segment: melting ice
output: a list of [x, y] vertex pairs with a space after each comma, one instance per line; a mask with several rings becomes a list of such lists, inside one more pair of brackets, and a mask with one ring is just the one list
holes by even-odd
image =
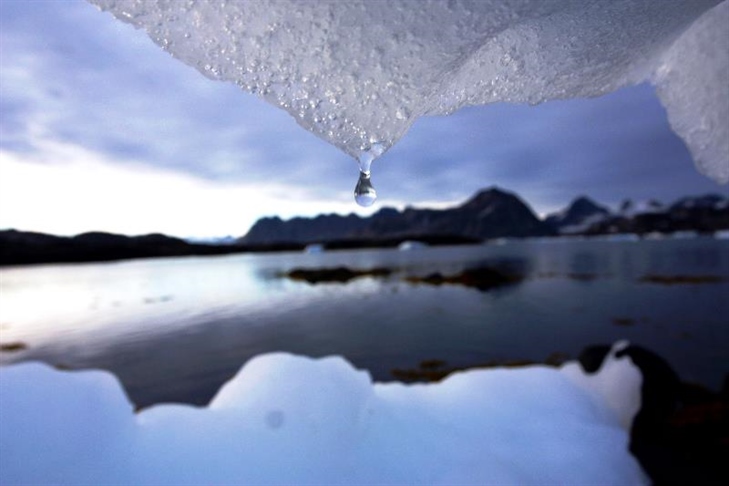
[[314, 359], [279, 353], [254, 357], [220, 390], [207, 408], [171, 404], [159, 405], [135, 414], [115, 376], [101, 371], [62, 372], [34, 362], [0, 368], [0, 484], [124, 485], [129, 484], [181, 485], [190, 484], [472, 484], [524, 485], [645, 484], [647, 480], [635, 459], [628, 453], [628, 431], [620, 424], [631, 424], [643, 379], [629, 357], [616, 358], [614, 352], [595, 375], [586, 375], [575, 362], [560, 369], [537, 366], [515, 369], [475, 370], [458, 373], [434, 385], [373, 384], [369, 376], [338, 357]]
[[686, 142], [700, 171], [720, 182], [729, 181], [729, 53], [726, 27], [729, 23], [729, 0], [631, 0], [595, 1], [573, 0], [496, 0], [464, 1], [420, 0], [305, 2], [286, 0], [229, 1], [186, 1], [90, 0], [122, 20], [144, 29], [157, 44], [210, 78], [232, 82], [288, 111], [302, 126], [355, 158], [376, 139], [385, 151], [400, 139], [419, 116], [450, 113], [464, 106], [497, 102], [538, 103], [551, 99], [598, 96], [622, 87], [647, 81], [654, 84], [674, 130]]

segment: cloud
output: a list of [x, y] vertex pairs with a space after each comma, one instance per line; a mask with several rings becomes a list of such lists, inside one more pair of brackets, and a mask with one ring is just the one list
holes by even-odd
[[301, 129], [288, 114], [272, 108], [254, 96], [244, 94], [237, 87], [209, 80], [161, 51], [143, 34], [84, 3], [62, 5], [51, 3], [42, 7], [15, 5], [8, 14], [4, 13], [2, 71], [4, 123], [9, 135], [1, 141], [8, 150], [18, 146], [32, 147], [38, 137], [49, 136], [108, 154], [119, 163], [133, 159], [212, 180], [268, 181], [277, 176], [289, 181], [301, 172], [301, 154], [316, 153], [319, 165], [332, 164], [347, 157]]
[[305, 190], [297, 190], [274, 181], [265, 184], [239, 182], [218, 183], [132, 161], [118, 165], [101, 154], [70, 143], [43, 141], [38, 148], [43, 150], [31, 158], [0, 150], [0, 228], [16, 228], [70, 235], [92, 230], [137, 234], [160, 232], [180, 236], [219, 236], [229, 234], [240, 236], [263, 214], [292, 217], [298, 214], [313, 215], [330, 211], [346, 212], [350, 204], [312, 198]]
[[401, 186], [403, 199], [417, 198], [421, 187], [426, 187], [431, 195], [438, 194], [441, 199], [462, 200], [481, 187], [494, 184], [517, 191], [543, 212], [561, 208], [578, 194], [588, 194], [607, 204], [614, 204], [626, 197], [641, 199], [656, 198], [670, 201], [681, 195], [712, 191], [727, 193], [727, 189], [698, 174], [684, 144], [670, 129], [663, 109], [650, 85], [639, 85], [598, 98], [554, 101], [535, 106], [503, 104], [466, 108], [448, 117], [424, 118], [418, 121], [404, 139], [382, 159], [391, 162], [395, 180], [413, 180]]

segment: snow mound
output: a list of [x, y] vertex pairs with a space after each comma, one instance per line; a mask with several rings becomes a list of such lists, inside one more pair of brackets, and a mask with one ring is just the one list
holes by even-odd
[[647, 480], [635, 459], [628, 453], [628, 432], [620, 424], [629, 425], [639, 405], [640, 374], [628, 357], [615, 359], [616, 346], [597, 374], [587, 376], [578, 365], [566, 365], [562, 370], [538, 366], [515, 369], [473, 370], [454, 375], [437, 385], [372, 384], [367, 372], [358, 371], [340, 357], [314, 359], [284, 354], [267, 354], [252, 359], [219, 392], [207, 408], [170, 404], [158, 405], [135, 415], [116, 378], [103, 371], [63, 372], [35, 363], [0, 368], [0, 484], [9, 484], [393, 484], [645, 484]]
[[153, 40], [171, 54], [212, 79], [230, 81], [288, 111], [301, 126], [357, 158], [367, 151], [376, 157], [399, 140], [418, 117], [430, 114], [448, 114], [461, 107], [499, 102], [538, 103], [551, 99], [596, 96], [647, 80], [656, 84], [674, 130], [686, 141], [700, 171], [720, 182], [729, 182], [729, 39], [725, 26], [729, 24], [729, 1], [717, 6], [720, 0], [615, 0], [610, 2], [575, 0], [492, 0], [464, 1], [420, 0], [309, 2], [282, 0], [234, 1], [187, 1], [89, 0], [120, 19], [145, 30]]

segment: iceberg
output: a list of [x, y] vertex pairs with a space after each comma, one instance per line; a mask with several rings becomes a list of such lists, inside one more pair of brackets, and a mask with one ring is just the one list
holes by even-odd
[[89, 0], [103, 10], [146, 31], [153, 41], [177, 58], [212, 79], [231, 82], [289, 112], [301, 126], [356, 158], [378, 157], [399, 140], [419, 116], [448, 114], [465, 106], [503, 102], [536, 104], [552, 99], [599, 96], [623, 87], [647, 81], [655, 85], [674, 131], [687, 143], [699, 171], [719, 182], [729, 182], [729, 40], [725, 32], [729, 21], [729, 0], [616, 0], [612, 1], [560, 0], [394, 0], [382, 3], [359, 0], [330, 2], [278, 0], [236, 1], [187, 1]]
[[125, 484], [183, 485], [188, 484], [535, 484], [645, 484], [649, 481], [628, 449], [629, 428], [640, 407], [641, 373], [628, 355], [618, 357], [625, 344], [616, 344], [596, 373], [588, 374], [575, 362], [559, 368], [535, 366], [513, 369], [471, 370], [454, 374], [438, 384], [373, 384], [368, 373], [357, 370], [340, 356], [315, 359], [282, 353], [266, 354], [251, 359], [217, 394], [206, 408], [164, 403], [135, 413], [116, 377], [104, 371], [60, 371], [39, 363], [18, 364], [0, 368], [0, 484], [120, 485]]

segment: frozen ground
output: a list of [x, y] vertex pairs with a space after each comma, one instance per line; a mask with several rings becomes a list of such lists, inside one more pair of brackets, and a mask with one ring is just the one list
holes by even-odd
[[224, 386], [206, 409], [174, 404], [159, 405], [136, 414], [115, 377], [103, 371], [65, 372], [35, 362], [0, 368], [0, 484], [9, 484], [408, 484], [622, 484], [645, 484], [646, 478], [628, 449], [628, 427], [640, 403], [641, 374], [628, 357], [608, 357], [597, 374], [586, 375], [575, 362], [560, 369], [537, 366], [515, 369], [475, 370], [455, 374], [437, 385], [372, 384], [368, 373], [357, 370], [340, 357], [314, 359], [284, 354], [266, 354], [251, 360]]

